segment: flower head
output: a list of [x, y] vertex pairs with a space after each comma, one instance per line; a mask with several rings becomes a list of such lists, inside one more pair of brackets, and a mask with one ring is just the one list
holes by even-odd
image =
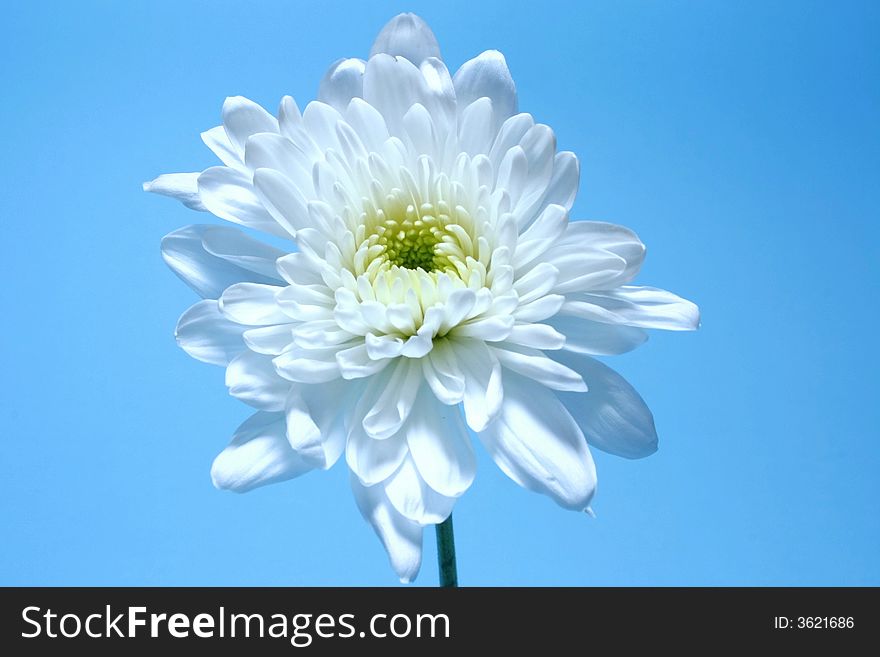
[[290, 240], [288, 250], [278, 250], [231, 226], [193, 225], [169, 234], [162, 243], [167, 264], [204, 298], [184, 313], [177, 326], [177, 342], [194, 358], [224, 366], [231, 394], [257, 409], [213, 463], [214, 485], [239, 492], [333, 465], [344, 452], [357, 505], [379, 535], [401, 580], [411, 580], [419, 570], [423, 526], [442, 522], [474, 479], [475, 461], [469, 428], [508, 477], [572, 510], [588, 510], [597, 479], [588, 445], [633, 459], [653, 453], [657, 443], [652, 417], [641, 398], [620, 376], [590, 356], [623, 353], [644, 342], [647, 328], [691, 330], [699, 323], [695, 305], [659, 288], [631, 286], [646, 252], [634, 232], [613, 224], [568, 219], [580, 180], [576, 155], [557, 151], [553, 130], [518, 111], [516, 88], [501, 53], [490, 50], [467, 62], [451, 77], [428, 25], [411, 13], [395, 17], [380, 33], [367, 60], [345, 58], [333, 64], [320, 83], [318, 98], [301, 112], [291, 97], [282, 99], [277, 118], [244, 97], [227, 98], [220, 125], [201, 136], [223, 164], [201, 172], [161, 176], [144, 187], [245, 227]]

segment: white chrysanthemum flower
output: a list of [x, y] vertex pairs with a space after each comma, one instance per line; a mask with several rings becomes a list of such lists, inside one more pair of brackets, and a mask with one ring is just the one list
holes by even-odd
[[215, 486], [240, 492], [333, 465], [344, 451], [358, 508], [377, 531], [401, 580], [410, 581], [420, 568], [423, 526], [442, 522], [474, 479], [475, 463], [469, 427], [508, 477], [572, 510], [588, 510], [597, 479], [588, 445], [629, 458], [644, 457], [657, 449], [652, 415], [636, 392], [617, 374], [589, 356], [624, 353], [644, 342], [646, 329], [692, 330], [698, 326], [697, 306], [660, 288], [631, 286], [646, 252], [637, 235], [625, 228], [601, 222], [568, 220], [580, 179], [577, 157], [557, 150], [553, 130], [518, 110], [515, 86], [501, 53], [487, 50], [450, 76], [429, 26], [410, 13], [396, 17], [380, 33], [367, 60], [341, 59], [322, 79], [317, 99], [300, 112], [292, 97], [283, 98], [277, 118], [244, 97], [227, 98], [222, 110], [223, 125], [204, 132], [203, 140], [224, 164], [198, 173], [162, 175], [144, 187], [246, 227], [291, 240], [288, 254], [228, 226], [192, 225], [167, 235], [161, 247], [167, 264], [204, 298], [184, 313], [177, 326], [177, 342], [194, 358], [224, 366], [231, 394], [257, 409], [212, 465]]

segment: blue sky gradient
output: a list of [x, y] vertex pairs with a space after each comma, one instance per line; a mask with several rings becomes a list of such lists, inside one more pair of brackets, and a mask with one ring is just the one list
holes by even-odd
[[[273, 110], [287, 92], [306, 104], [328, 64], [342, 56], [365, 56], [383, 23], [399, 11], [416, 11], [432, 25], [450, 69], [489, 47], [503, 50], [518, 85], [521, 108], [555, 129], [561, 149], [576, 151], [582, 162], [582, 185], [573, 217], [619, 222], [636, 230], [648, 246], [648, 260], [637, 282], [670, 289], [701, 304], [704, 327], [695, 334], [654, 334], [643, 348], [607, 361], [640, 391], [656, 415], [660, 452], [635, 463], [596, 453], [599, 479], [595, 519], [563, 510], [507, 480], [480, 449], [478, 479], [455, 510], [460, 580], [471, 585], [880, 585], [880, 453], [877, 346], [880, 179], [880, 4], [869, 2], [410, 2], [176, 2], [19, 3], [5, 8], [0, 33], [3, 258], [0, 302], [5, 311], [0, 394], [3, 475], [0, 479], [0, 585], [381, 585], [397, 583], [384, 553], [351, 499], [345, 466], [239, 496], [212, 488], [209, 465], [250, 410], [227, 395], [222, 370], [194, 361], [173, 344], [175, 320], [196, 298], [162, 263], [159, 239], [178, 226], [210, 220], [167, 199], [141, 193], [140, 184], [161, 172], [198, 170], [214, 164], [198, 133], [217, 124], [223, 98], [242, 93]], [[419, 585], [437, 582], [433, 534], [428, 533]]]

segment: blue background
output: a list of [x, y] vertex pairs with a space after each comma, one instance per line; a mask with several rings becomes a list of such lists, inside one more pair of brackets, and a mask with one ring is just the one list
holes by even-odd
[[[415, 10], [431, 23], [451, 68], [492, 46], [504, 51], [519, 87], [521, 108], [555, 128], [561, 148], [576, 151], [584, 164], [575, 215], [633, 226], [650, 248], [640, 281], [675, 291], [701, 304], [704, 327], [695, 334], [654, 334], [646, 346], [611, 363], [639, 389], [656, 415], [661, 451], [636, 463], [596, 453], [600, 482], [594, 521], [517, 488], [481, 452], [478, 479], [455, 511], [460, 576], [463, 584], [691, 585], [880, 584], [880, 454], [877, 375], [880, 64], [878, 3], [743, 2], [408, 2], [176, 2], [7, 3], [0, 32], [2, 274], [0, 584], [203, 585], [396, 584], [379, 543], [351, 500], [345, 466], [239, 496], [212, 488], [209, 465], [249, 409], [226, 395], [222, 370], [193, 361], [175, 346], [172, 334], [177, 317], [196, 298], [160, 261], [159, 239], [178, 226], [212, 219], [140, 190], [141, 182], [162, 172], [199, 170], [215, 162], [197, 135], [217, 123], [223, 97], [242, 93], [274, 110], [285, 92], [307, 103], [327, 65], [339, 56], [364, 56], [382, 24], [398, 11]], [[437, 582], [433, 536], [426, 533], [422, 586]]]

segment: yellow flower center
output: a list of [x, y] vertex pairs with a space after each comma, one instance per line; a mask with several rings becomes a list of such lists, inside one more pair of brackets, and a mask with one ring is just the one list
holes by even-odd
[[456, 278], [467, 279], [476, 256], [476, 239], [474, 222], [468, 212], [461, 206], [451, 208], [444, 201], [424, 202], [417, 206], [415, 199], [394, 188], [381, 205], [370, 202], [365, 204], [356, 238], [359, 253], [363, 254], [363, 271], [374, 274], [394, 268], [437, 273], [444, 272]]

